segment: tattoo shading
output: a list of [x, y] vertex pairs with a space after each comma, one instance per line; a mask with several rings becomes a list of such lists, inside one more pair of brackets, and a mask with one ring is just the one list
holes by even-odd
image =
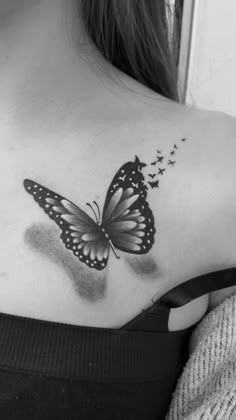
[[76, 257], [83, 263], [94, 269], [101, 270], [106, 267], [109, 255], [110, 247], [117, 258], [120, 258], [117, 252], [117, 249], [127, 253], [136, 254], [145, 254], [153, 247], [155, 230], [153, 214], [146, 200], [147, 190], [141, 170], [146, 164], [141, 162], [136, 155], [134, 162], [130, 161], [123, 165], [118, 171], [113, 179], [107, 192], [102, 217], [100, 211], [98, 204], [94, 201], [94, 206], [86, 202], [94, 214], [95, 220], [73, 203], [60, 195], [29, 179], [24, 179], [24, 185], [25, 189], [43, 209], [51, 219], [55, 221], [62, 231], [60, 237], [67, 248], [73, 252]]
[[[60, 237], [67, 249], [71, 251], [80, 261], [88, 266], [97, 270], [103, 270], [107, 264], [111, 248], [117, 258], [120, 258], [117, 250], [132, 254], [147, 254], [154, 244], [154, 236], [156, 232], [153, 214], [146, 200], [147, 196], [148, 185], [152, 188], [159, 188], [159, 179], [154, 179], [158, 174], [163, 175], [166, 168], [158, 168], [158, 173], [147, 173], [152, 180], [146, 182], [142, 170], [146, 167], [150, 170], [149, 165], [140, 161], [136, 155], [135, 159], [124, 164], [115, 175], [108, 189], [106, 196], [102, 216], [97, 201], [93, 201], [93, 205], [86, 203], [93, 213], [93, 218], [71, 201], [30, 179], [24, 179], [24, 188], [34, 199], [44, 211], [61, 229]], [[152, 167], [160, 163], [163, 164], [164, 156], [159, 155], [163, 153], [158, 148], [156, 160], [150, 163]], [[167, 165], [173, 167], [176, 161], [169, 159]], [[174, 155], [178, 147], [174, 144], [174, 149], [169, 154]]]

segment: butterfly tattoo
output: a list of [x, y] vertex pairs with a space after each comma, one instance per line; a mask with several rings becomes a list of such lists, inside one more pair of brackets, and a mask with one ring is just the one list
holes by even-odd
[[61, 229], [61, 233], [60, 237], [67, 249], [72, 251], [73, 253], [80, 261], [88, 266], [97, 270], [103, 270], [106, 266], [108, 261], [110, 249], [114, 252], [115, 256], [120, 259], [117, 250], [133, 254], [146, 254], [153, 247], [155, 231], [154, 218], [151, 210], [146, 200], [147, 190], [141, 170], [144, 164], [142, 164], [136, 155], [134, 161], [127, 162], [120, 168], [114, 177], [109, 187], [107, 192], [103, 209], [102, 216], [97, 202], [93, 200], [94, 206], [86, 202], [93, 214], [93, 218], [72, 202], [47, 188], [29, 179], [24, 179], [24, 185], [25, 189], [34, 199], [44, 211]]

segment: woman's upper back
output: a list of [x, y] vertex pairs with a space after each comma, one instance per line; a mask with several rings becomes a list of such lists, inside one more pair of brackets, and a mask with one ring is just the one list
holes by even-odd
[[[143, 309], [151, 305], [153, 296], [159, 297], [174, 286], [202, 273], [232, 266], [236, 263], [231, 245], [235, 238], [233, 226], [229, 233], [230, 222], [236, 202], [233, 197], [232, 208], [228, 208], [230, 195], [233, 191], [232, 172], [234, 168], [232, 159], [234, 120], [221, 114], [193, 110], [166, 102], [154, 111], [144, 107], [141, 117], [107, 123], [101, 119], [96, 125], [87, 127], [65, 136], [56, 135], [50, 138], [18, 138], [14, 135], [10, 138], [3, 140], [0, 160], [1, 174], [1, 251], [1, 286], [0, 311], [14, 314], [75, 324], [111, 327], [119, 327], [129, 321]], [[106, 267], [101, 270], [91, 268], [68, 249], [60, 238], [61, 229], [27, 193], [23, 183], [25, 179], [29, 179], [72, 202], [94, 219], [93, 211], [85, 204], [96, 202], [102, 212], [107, 192], [114, 177], [125, 163], [138, 161], [145, 164], [137, 167], [143, 173], [147, 196], [145, 200], [153, 215], [153, 244], [149, 252], [140, 255], [117, 250], [120, 258], [110, 249]], [[169, 329], [179, 329], [197, 321], [207, 309], [208, 296], [203, 296], [184, 308], [176, 309]]]

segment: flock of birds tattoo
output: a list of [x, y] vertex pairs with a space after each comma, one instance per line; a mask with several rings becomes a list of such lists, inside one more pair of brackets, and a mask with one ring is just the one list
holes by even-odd
[[[163, 156], [161, 150], [157, 150], [156, 158], [149, 164], [140, 161], [138, 157], [124, 164], [115, 175], [108, 189], [106, 196], [102, 214], [96, 200], [92, 205], [86, 202], [93, 214], [93, 218], [79, 207], [65, 198], [30, 179], [24, 179], [24, 188], [34, 199], [44, 211], [61, 229], [60, 237], [67, 249], [71, 251], [83, 263], [96, 270], [102, 270], [106, 267], [111, 248], [117, 258], [120, 258], [117, 250], [133, 254], [146, 254], [152, 248], [156, 231], [153, 214], [146, 199], [148, 189], [159, 188], [160, 178], [168, 167], [172, 167], [177, 163], [173, 158], [178, 148], [175, 143], [173, 148], [168, 157]], [[142, 171], [145, 166], [148, 171], [146, 180]], [[182, 142], [187, 140], [183, 137]], [[166, 167], [160, 166], [165, 163]]]

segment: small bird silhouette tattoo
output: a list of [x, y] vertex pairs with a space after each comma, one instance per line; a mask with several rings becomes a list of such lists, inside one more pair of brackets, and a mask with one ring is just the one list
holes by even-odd
[[168, 160], [168, 165], [172, 165], [172, 166], [177, 162], [175, 161], [174, 161]]
[[159, 168], [159, 170], [158, 174], [164, 175], [163, 174], [163, 172], [167, 169], [163, 168], [164, 169]]
[[152, 182], [148, 182], [148, 183], [151, 187], [152, 188], [156, 188], [154, 187], [158, 188], [159, 186], [159, 180]]

